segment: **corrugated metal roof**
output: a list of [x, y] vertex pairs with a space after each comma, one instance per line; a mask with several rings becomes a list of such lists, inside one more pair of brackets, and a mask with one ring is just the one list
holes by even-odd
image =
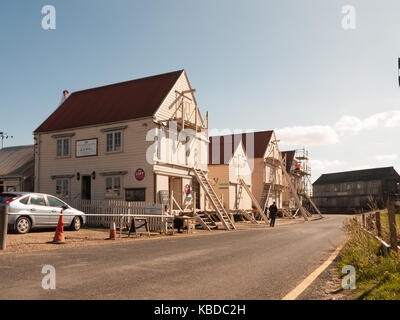
[[37, 133], [70, 129], [84, 126], [116, 122], [125, 120], [129, 120], [153, 116], [184, 70], [177, 71], [134, 80], [80, 91], [72, 93], [49, 117], [34, 131]]
[[339, 183], [351, 182], [364, 181], [381, 180], [388, 179], [394, 179], [400, 182], [400, 176], [393, 167], [385, 167], [381, 168], [377, 168], [360, 170], [343, 172], [334, 173], [326, 174], [321, 175], [312, 185], [317, 185]]
[[28, 169], [32, 168], [34, 161], [34, 145], [26, 145], [24, 146], [20, 146], [10, 147], [4, 148], [0, 150], [0, 176], [12, 176], [23, 175]]

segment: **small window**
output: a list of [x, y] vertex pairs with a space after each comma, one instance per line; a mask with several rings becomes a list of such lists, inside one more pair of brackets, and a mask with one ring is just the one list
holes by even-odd
[[107, 177], [106, 180], [106, 197], [109, 198], [117, 198], [121, 197], [121, 178], [119, 177]]
[[47, 205], [45, 200], [44, 196], [38, 195], [32, 195], [30, 201], [31, 205], [45, 206]]
[[68, 138], [64, 139], [61, 139], [57, 140], [57, 149], [56, 153], [57, 157], [69, 157], [70, 155], [70, 139]]
[[62, 155], [62, 140], [57, 140], [57, 157], [61, 157]]
[[29, 196], [28, 196], [24, 198], [19, 201], [21, 203], [27, 205], [28, 204]]
[[115, 144], [114, 145], [114, 151], [120, 151], [121, 147], [121, 132], [116, 132], [114, 135]]
[[56, 180], [56, 195], [62, 197], [70, 196], [69, 195], [69, 181], [70, 180], [66, 179], [58, 180]]
[[106, 139], [106, 151], [109, 152], [117, 152], [122, 150], [122, 133], [120, 132], [116, 132], [114, 133], [108, 133]]
[[107, 152], [109, 152], [113, 151], [113, 134], [107, 134]]
[[144, 202], [145, 200], [145, 188], [139, 188], [137, 189], [126, 189], [126, 201], [139, 201]]
[[49, 206], [54, 207], [62, 208], [62, 207], [66, 205], [60, 200], [56, 198], [51, 196], [47, 196], [48, 202], [49, 202]]

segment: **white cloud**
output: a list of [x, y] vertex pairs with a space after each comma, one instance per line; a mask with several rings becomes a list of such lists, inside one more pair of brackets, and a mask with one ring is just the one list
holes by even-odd
[[315, 126], [303, 126], [287, 127], [279, 129], [275, 129], [276, 135], [281, 145], [302, 146], [318, 146], [323, 145], [334, 144], [339, 142], [339, 138], [337, 134], [333, 128], [329, 126], [313, 125]]
[[342, 136], [349, 133], [356, 134], [364, 130], [368, 130], [375, 129], [379, 127], [384, 125], [385, 121], [389, 118], [390, 115], [387, 111], [382, 113], [378, 113], [364, 119], [361, 119], [357, 117], [345, 115], [340, 118], [340, 120], [335, 123], [334, 127], [337, 133]]
[[385, 127], [392, 128], [396, 127], [400, 127], [400, 110], [395, 110], [397, 111], [393, 111], [391, 117], [388, 119], [387, 120], [385, 124]]
[[336, 132], [341, 136], [348, 134], [356, 134], [364, 130], [369, 130], [378, 128], [383, 127], [389, 128], [400, 127], [400, 110], [393, 110], [395, 111], [377, 113], [364, 119], [359, 118], [354, 116], [344, 115], [335, 123], [334, 127]]
[[396, 154], [390, 154], [386, 155], [377, 155], [373, 157], [374, 160], [381, 161], [393, 161], [397, 159], [398, 159], [398, 155]]
[[395, 128], [400, 127], [400, 110], [394, 110], [392, 111], [377, 113], [363, 119], [353, 116], [347, 115], [343, 115], [337, 122], [332, 125], [323, 125], [301, 126], [286, 127], [274, 130], [281, 145], [300, 146], [319, 146], [336, 144], [345, 136], [351, 134], [356, 135], [363, 131], [381, 128]]

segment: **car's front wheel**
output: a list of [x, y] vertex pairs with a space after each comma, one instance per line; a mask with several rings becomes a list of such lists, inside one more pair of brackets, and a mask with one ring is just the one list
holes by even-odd
[[18, 234], [25, 234], [30, 232], [32, 225], [32, 224], [29, 218], [27, 217], [19, 217], [16, 222], [15, 229]]
[[74, 218], [71, 224], [70, 229], [73, 231], [79, 231], [82, 225], [81, 220], [79, 217], [74, 217]]

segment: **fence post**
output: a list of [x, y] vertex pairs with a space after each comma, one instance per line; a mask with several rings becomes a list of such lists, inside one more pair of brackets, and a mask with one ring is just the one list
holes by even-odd
[[366, 228], [366, 220], [365, 215], [366, 214], [362, 213], [362, 224], [363, 228]]
[[381, 221], [380, 217], [380, 213], [378, 210], [375, 214], [376, 222], [377, 231], [378, 237], [381, 237], [382, 236]]
[[390, 244], [391, 248], [394, 252], [398, 252], [397, 233], [396, 227], [395, 212], [395, 200], [394, 196], [389, 196], [388, 201], [388, 216], [389, 220], [390, 240]]
[[8, 212], [9, 208], [8, 205], [0, 205], [0, 250], [5, 250], [6, 248], [6, 242], [8, 227]]

